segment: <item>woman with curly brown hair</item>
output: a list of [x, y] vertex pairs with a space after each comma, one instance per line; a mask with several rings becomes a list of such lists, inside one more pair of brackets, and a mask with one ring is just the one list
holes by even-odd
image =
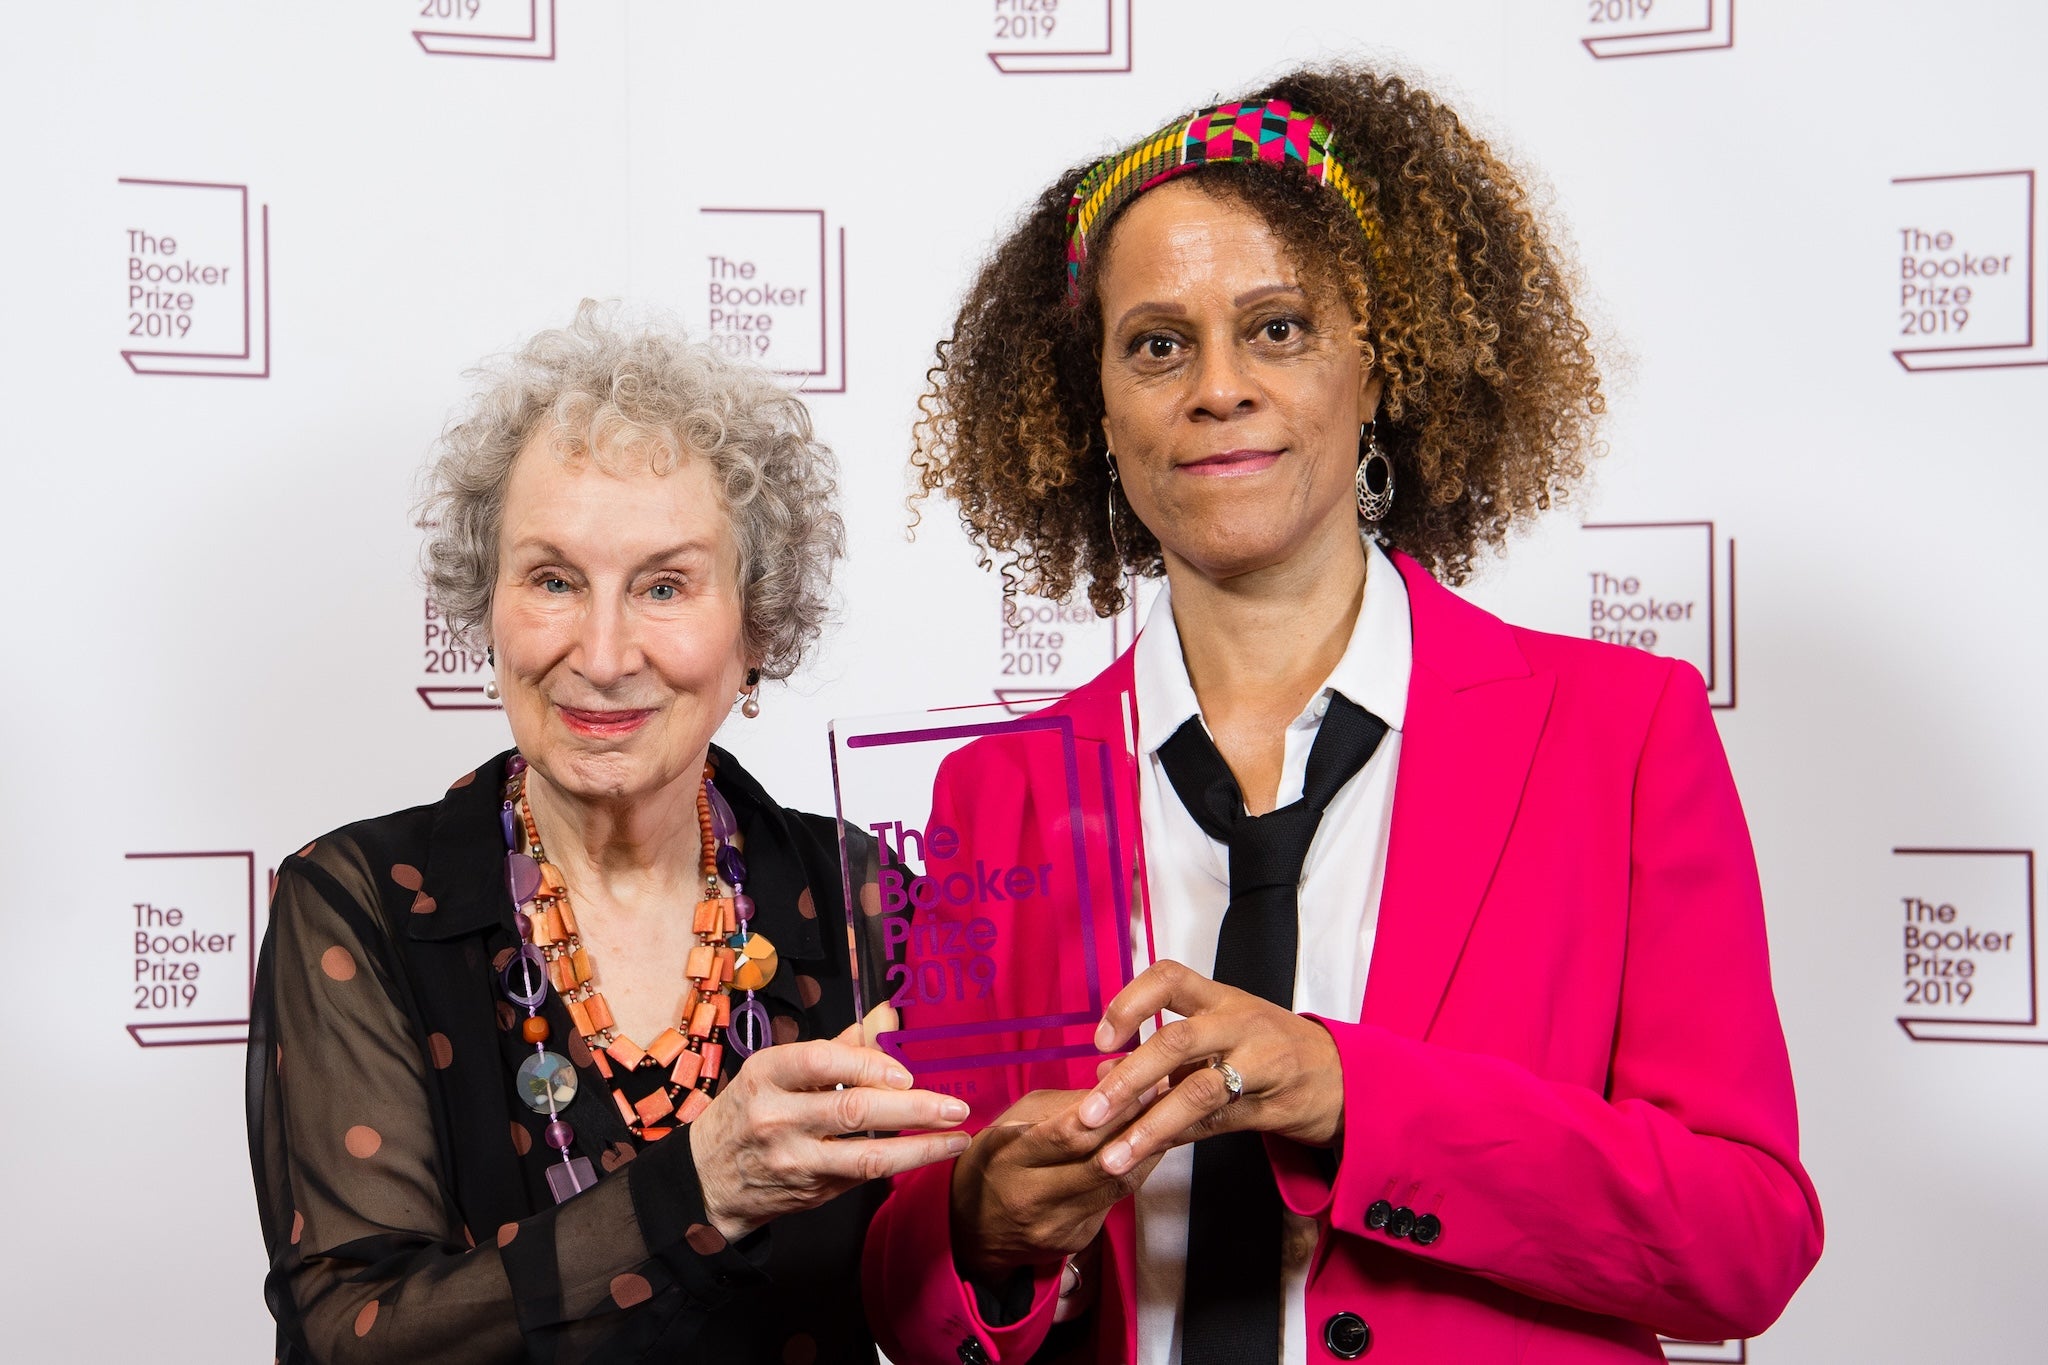
[[1660, 1361], [1656, 1332], [1715, 1340], [1754, 1334], [1775, 1319], [1820, 1253], [1820, 1210], [1798, 1158], [1794, 1092], [1771, 988], [1755, 859], [1699, 676], [1682, 661], [1510, 627], [1448, 592], [1509, 529], [1562, 496], [1581, 472], [1604, 401], [1565, 265], [1512, 171], [1427, 92], [1362, 68], [1300, 71], [1061, 176], [986, 263], [934, 368], [915, 454], [924, 489], [953, 496], [970, 533], [1028, 590], [1061, 598], [1084, 582], [1099, 613], [1120, 609], [1131, 572], [1167, 582], [1131, 652], [1058, 704], [1080, 737], [1108, 737], [1134, 713], [1151, 965], [1110, 1003], [1095, 1042], [1122, 1061], [1075, 1065], [980, 1133], [963, 1157], [901, 1177], [868, 1235], [867, 1305], [882, 1347], [899, 1364], [1064, 1358], [1155, 1361]]

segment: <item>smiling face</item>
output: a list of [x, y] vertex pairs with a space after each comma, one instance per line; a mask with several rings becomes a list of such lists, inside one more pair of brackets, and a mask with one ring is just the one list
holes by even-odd
[[513, 465], [506, 489], [491, 629], [504, 708], [519, 749], [548, 782], [568, 797], [586, 800], [632, 800], [697, 780], [709, 739], [729, 713], [750, 664], [744, 652], [736, 541], [705, 460], [688, 456], [671, 473], [655, 474], [643, 459], [625, 455], [600, 465], [585, 457], [564, 460], [550, 448], [545, 431], [528, 443]]
[[1100, 368], [1107, 437], [1130, 508], [1159, 541], [1170, 573], [1193, 570], [1217, 582], [1357, 542], [1355, 475], [1359, 456], [1359, 425], [1376, 407], [1380, 381], [1367, 375], [1354, 334], [1355, 318], [1337, 285], [1305, 279], [1283, 244], [1256, 212], [1233, 199], [1204, 192], [1189, 176], [1143, 194], [1118, 219], [1096, 283], [1104, 325]]

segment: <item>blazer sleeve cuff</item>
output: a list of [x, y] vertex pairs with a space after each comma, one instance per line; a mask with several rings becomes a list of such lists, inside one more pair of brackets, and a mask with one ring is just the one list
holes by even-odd
[[868, 1303], [881, 1306], [887, 1321], [875, 1325], [885, 1348], [905, 1362], [969, 1360], [969, 1343], [978, 1344], [990, 1364], [1026, 1361], [1039, 1348], [1051, 1326], [1060, 1276], [1060, 1262], [1032, 1269], [1030, 1308], [1019, 1320], [998, 1325], [989, 1323], [980, 1312], [975, 1289], [957, 1270], [951, 1239], [950, 1191], [953, 1163], [943, 1161], [897, 1178], [888, 1201], [871, 1229], [863, 1273]]
[[1421, 1046], [1373, 1025], [1312, 1017], [1332, 1034], [1343, 1066], [1344, 1129], [1333, 1169], [1323, 1153], [1284, 1141], [1267, 1145], [1285, 1147], [1287, 1177], [1281, 1178], [1281, 1156], [1275, 1155], [1274, 1166], [1284, 1202], [1297, 1213], [1324, 1218], [1337, 1232], [1393, 1240], [1414, 1253], [1429, 1256], [1440, 1222], [1418, 1237], [1392, 1232], [1385, 1220], [1373, 1227], [1374, 1211], [1388, 1219], [1404, 1209], [1412, 1220], [1438, 1213], [1448, 1191], [1429, 1174], [1404, 1167], [1386, 1107], [1375, 1102], [1375, 1090], [1407, 1095], [1426, 1090], [1431, 1082]]

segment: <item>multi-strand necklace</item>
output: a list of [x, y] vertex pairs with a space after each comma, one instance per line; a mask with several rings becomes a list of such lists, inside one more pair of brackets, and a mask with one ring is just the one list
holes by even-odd
[[[769, 1042], [771, 1021], [755, 995], [774, 975], [779, 962], [772, 944], [751, 928], [756, 906], [744, 891], [746, 864], [734, 841], [739, 827], [730, 807], [713, 783], [713, 768], [707, 763], [697, 801], [704, 892], [693, 913], [696, 938], [683, 971], [690, 984], [676, 1022], [643, 1048], [619, 1030], [601, 991], [588, 949], [582, 943], [565, 880], [544, 854], [526, 790], [527, 762], [517, 753], [510, 759], [501, 818], [507, 849], [507, 882], [523, 942], [499, 973], [508, 999], [526, 1011], [520, 1036], [536, 1050], [519, 1068], [516, 1088], [528, 1107], [550, 1119], [542, 1136], [562, 1159], [547, 1175], [558, 1204], [596, 1181], [588, 1158], [570, 1158], [575, 1133], [559, 1113], [577, 1093], [577, 1071], [567, 1058], [549, 1049], [550, 1024], [539, 1012], [549, 986], [557, 992], [630, 1132], [650, 1142], [691, 1121], [708, 1105], [719, 1082], [726, 1046], [742, 1059]], [[660, 1080], [637, 1099], [629, 1099], [614, 1068], [645, 1080]], [[746, 992], [736, 1006], [734, 990]]]

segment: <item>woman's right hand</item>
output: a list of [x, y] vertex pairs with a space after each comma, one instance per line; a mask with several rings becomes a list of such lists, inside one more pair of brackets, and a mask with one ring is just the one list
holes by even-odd
[[1076, 1112], [1080, 1101], [1094, 1092], [1045, 1090], [1028, 1093], [975, 1138], [955, 1167], [951, 1184], [951, 1221], [956, 1267], [967, 1277], [986, 1283], [1000, 1280], [1020, 1266], [1042, 1264], [1084, 1251], [1097, 1237], [1112, 1205], [1136, 1192], [1164, 1154], [1158, 1153], [1118, 1176], [1108, 1175], [1093, 1158], [1099, 1147], [1116, 1137], [1136, 1111], [1094, 1129], [1080, 1122]]
[[857, 1025], [832, 1042], [818, 1040], [771, 1046], [751, 1055], [687, 1130], [709, 1220], [730, 1242], [784, 1215], [817, 1206], [858, 1185], [958, 1155], [969, 1146], [966, 1134], [939, 1132], [876, 1138], [848, 1137], [862, 1132], [952, 1128], [967, 1117], [968, 1105], [946, 1095], [912, 1089], [912, 1075], [883, 1052], [858, 1045]]

